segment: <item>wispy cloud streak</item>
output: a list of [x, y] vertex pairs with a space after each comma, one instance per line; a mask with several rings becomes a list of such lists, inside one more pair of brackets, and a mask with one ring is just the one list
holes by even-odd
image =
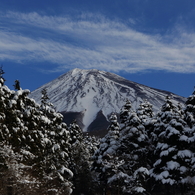
[[0, 15], [1, 20], [5, 27], [0, 29], [0, 60], [11, 60], [23, 63], [28, 61], [35, 62], [50, 62], [57, 65], [56, 71], [61, 71], [76, 67], [85, 68], [96, 68], [104, 70], [135, 72], [150, 70], [163, 70], [173, 72], [180, 72], [184, 73], [195, 72], [195, 33], [183, 31], [182, 29], [177, 29], [177, 36], [175, 36], [176, 31], [165, 36], [144, 34], [136, 31], [124, 24], [118, 21], [111, 21], [100, 15], [84, 14], [74, 18], [67, 16], [56, 17], [47, 16], [43, 16], [36, 13], [23, 14], [23, 13], [8, 12]]

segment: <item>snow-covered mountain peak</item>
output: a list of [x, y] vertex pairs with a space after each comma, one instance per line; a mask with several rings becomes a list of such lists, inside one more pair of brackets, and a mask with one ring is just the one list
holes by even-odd
[[72, 70], [71, 70], [65, 74], [63, 75], [72, 74], [70, 75], [74, 76], [78, 74], [86, 75], [86, 74], [90, 73], [94, 73], [94, 74], [99, 72], [103, 72], [104, 71], [100, 71], [96, 69], [93, 69], [89, 70], [76, 68]]
[[159, 109], [164, 102], [165, 96], [171, 95], [175, 98], [175, 102], [183, 102], [184, 98], [165, 91], [155, 89], [139, 84], [135, 83], [117, 75], [109, 72], [101, 71], [95, 69], [89, 70], [84, 70], [77, 68], [72, 70], [32, 92], [31, 97], [33, 97], [36, 101], [40, 102], [42, 88], [46, 88], [50, 99], [50, 102], [53, 103], [57, 111], [62, 112], [76, 112], [82, 113], [83, 117], [82, 122], [84, 126], [84, 130], [86, 131], [92, 122], [96, 119], [97, 115], [101, 112], [107, 120], [109, 115], [113, 112], [120, 112], [121, 107], [125, 104], [126, 99], [130, 99], [132, 103], [133, 108], [135, 109], [146, 99], [153, 105], [155, 110]]
[[70, 72], [72, 75], [73, 76], [77, 74], [77, 73], [81, 71], [81, 69], [77, 68], [76, 68], [71, 71]]

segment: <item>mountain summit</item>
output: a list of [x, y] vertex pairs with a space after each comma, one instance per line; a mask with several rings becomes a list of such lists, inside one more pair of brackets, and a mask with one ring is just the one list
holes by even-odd
[[121, 108], [125, 103], [126, 99], [128, 99], [132, 102], [132, 106], [134, 109], [138, 108], [139, 104], [147, 99], [153, 106], [154, 110], [158, 110], [164, 102], [167, 95], [172, 96], [176, 104], [178, 102], [184, 103], [185, 98], [181, 97], [170, 92], [165, 91], [148, 87], [144, 85], [133, 82], [126, 79], [115, 74], [107, 72], [94, 69], [90, 70], [84, 70], [76, 68], [62, 75], [56, 79], [42, 86], [36, 90], [31, 93], [31, 97], [35, 99], [38, 102], [40, 102], [41, 96], [41, 91], [45, 88], [47, 91], [50, 99], [49, 101], [54, 104], [56, 110], [64, 114], [66, 119], [80, 118], [81, 125], [84, 131], [94, 130], [94, 124], [101, 125], [97, 122], [101, 117], [101, 120], [107, 122], [108, 116], [113, 112], [119, 113]]

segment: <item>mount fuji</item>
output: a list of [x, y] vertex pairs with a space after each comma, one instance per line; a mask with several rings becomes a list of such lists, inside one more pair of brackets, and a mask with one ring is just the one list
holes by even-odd
[[127, 98], [131, 101], [133, 109], [137, 109], [140, 103], [147, 99], [153, 106], [154, 111], [158, 111], [161, 106], [164, 102], [167, 95], [172, 97], [174, 102], [177, 104], [179, 102], [184, 103], [186, 99], [170, 92], [157, 89], [151, 88], [147, 86], [130, 81], [124, 78], [112, 73], [101, 71], [95, 69], [89, 70], [84, 70], [76, 68], [62, 75], [56, 79], [42, 86], [31, 93], [30, 97], [34, 99], [40, 104], [41, 98], [41, 91], [45, 88], [49, 97], [49, 101], [53, 104], [56, 109], [56, 111], [61, 112], [64, 116], [64, 120], [68, 125], [72, 120], [76, 119], [79, 124], [84, 131], [96, 131], [106, 129], [109, 123], [108, 118], [112, 112], [119, 113], [121, 108], [125, 103]]

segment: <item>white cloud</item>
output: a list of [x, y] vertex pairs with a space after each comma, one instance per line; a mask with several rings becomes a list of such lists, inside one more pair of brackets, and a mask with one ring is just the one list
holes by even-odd
[[[55, 17], [47, 16], [42, 16], [36, 13], [23, 14], [21, 13], [8, 12], [6, 15], [0, 14], [6, 23], [5, 28], [0, 28], [0, 60], [11, 60], [21, 62], [35, 61], [36, 62], [51, 62], [58, 65], [56, 71], [78, 67], [83, 68], [97, 68], [103, 70], [119, 71], [124, 70], [128, 72], [135, 72], [149, 70], [164, 70], [174, 72], [181, 72], [186, 73], [191, 72], [195, 72], [195, 33], [189, 33], [180, 29], [173, 33], [165, 36], [145, 34], [134, 30], [130, 28], [126, 25], [118, 21], [111, 21], [100, 15], [84, 14], [79, 17], [72, 18], [68, 16]], [[27, 31], [32, 33], [26, 33]]]

